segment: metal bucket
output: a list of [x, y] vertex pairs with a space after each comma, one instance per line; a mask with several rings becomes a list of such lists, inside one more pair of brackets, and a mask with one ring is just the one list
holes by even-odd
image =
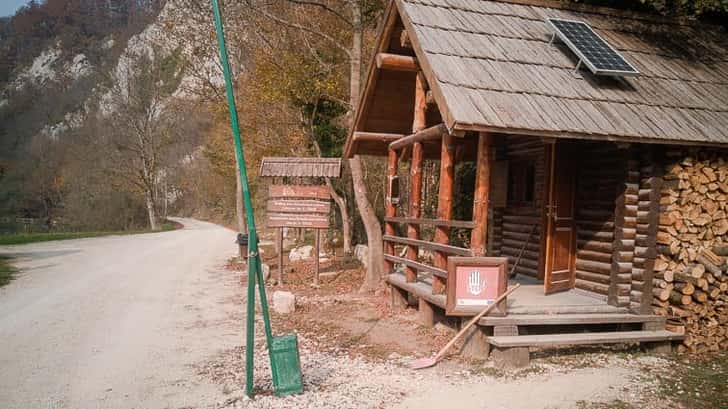
[[272, 377], [276, 394], [278, 396], [284, 396], [303, 392], [303, 385], [299, 353], [296, 333], [272, 337], [270, 348], [271, 348], [271, 361]]

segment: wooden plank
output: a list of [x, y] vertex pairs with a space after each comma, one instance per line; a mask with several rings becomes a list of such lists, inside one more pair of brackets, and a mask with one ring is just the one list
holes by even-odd
[[421, 281], [413, 283], [407, 282], [404, 275], [395, 273], [387, 275], [386, 280], [388, 283], [404, 290], [418, 297], [420, 297], [437, 306], [444, 309], [446, 300], [444, 295], [434, 295], [431, 290], [431, 286]]
[[291, 185], [271, 185], [269, 188], [269, 198], [294, 198], [317, 199], [321, 199], [326, 200], [330, 199], [330, 194], [327, 186], [313, 186]]
[[592, 314], [544, 314], [522, 315], [510, 315], [503, 317], [493, 317], [487, 316], [482, 318], [478, 321], [478, 325], [485, 326], [516, 325], [573, 325], [606, 324], [641, 323], [650, 322], [665, 322], [665, 317], [654, 315], [645, 315], [618, 313], [594, 313]]
[[488, 341], [492, 345], [499, 347], [555, 346], [564, 345], [613, 344], [643, 342], [652, 342], [682, 340], [685, 336], [670, 331], [662, 330], [660, 331], [630, 331], [608, 332], [580, 333], [569, 333], [542, 335], [530, 335], [489, 337]]
[[443, 278], [447, 277], [447, 273], [445, 270], [438, 268], [416, 261], [410, 260], [406, 258], [390, 255], [385, 254], [384, 258], [393, 263], [399, 263], [412, 268], [418, 271], [423, 271], [431, 273], [435, 276]]
[[432, 250], [440, 251], [455, 255], [468, 257], [474, 255], [472, 250], [460, 247], [453, 246], [421, 240], [418, 240], [407, 238], [390, 235], [385, 235], [382, 239], [386, 242], [407, 245], [411, 245]]
[[415, 224], [437, 226], [443, 226], [453, 228], [460, 228], [471, 229], [475, 227], [475, 223], [471, 221], [444, 220], [436, 219], [414, 218], [404, 217], [385, 217], [385, 221], [389, 222], [407, 224]]
[[314, 214], [319, 213], [328, 214], [330, 211], [330, 202], [311, 200], [301, 200], [279, 199], [272, 199], [267, 202], [267, 211], [274, 213], [303, 213]]
[[329, 216], [326, 214], [311, 214], [289, 213], [267, 213], [267, 227], [272, 228], [286, 227], [299, 228], [304, 228], [325, 229], [329, 227]]

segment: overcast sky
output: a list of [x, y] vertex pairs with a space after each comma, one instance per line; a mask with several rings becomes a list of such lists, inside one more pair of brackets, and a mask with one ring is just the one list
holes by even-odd
[[15, 14], [16, 10], [21, 6], [27, 3], [30, 0], [0, 0], [0, 17], [9, 16]]

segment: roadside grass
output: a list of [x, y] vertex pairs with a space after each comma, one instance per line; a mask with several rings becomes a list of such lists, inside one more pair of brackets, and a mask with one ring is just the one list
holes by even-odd
[[40, 242], [77, 239], [99, 237], [113, 235], [128, 235], [135, 234], [152, 233], [175, 230], [183, 226], [175, 221], [167, 220], [161, 224], [161, 229], [156, 231], [146, 230], [111, 231], [89, 232], [69, 232], [47, 233], [27, 233], [0, 235], [0, 245], [11, 245], [26, 244]]
[[658, 387], [658, 392], [661, 396], [669, 398], [679, 403], [681, 408], [691, 409], [728, 408], [728, 388], [725, 383], [728, 378], [728, 353], [724, 352], [719, 354], [706, 357], [675, 358], [670, 371], [657, 375]]
[[1, 287], [9, 283], [13, 278], [13, 276], [16, 271], [9, 263], [10, 257], [0, 255], [0, 287]]

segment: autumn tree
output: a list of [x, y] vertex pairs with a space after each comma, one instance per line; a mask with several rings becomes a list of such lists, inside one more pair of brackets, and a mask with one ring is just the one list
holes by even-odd
[[174, 52], [166, 56], [156, 49], [126, 54], [125, 60], [120, 66], [113, 81], [114, 86], [109, 95], [107, 112], [108, 130], [104, 136], [108, 144], [108, 153], [113, 162], [112, 173], [128, 182], [144, 198], [150, 228], [154, 230], [158, 229], [157, 201], [160, 189], [160, 183], [165, 176], [164, 161], [165, 156], [179, 135], [176, 131], [177, 123], [181, 118], [172, 107], [171, 95], [177, 88], [180, 79], [179, 54]]

